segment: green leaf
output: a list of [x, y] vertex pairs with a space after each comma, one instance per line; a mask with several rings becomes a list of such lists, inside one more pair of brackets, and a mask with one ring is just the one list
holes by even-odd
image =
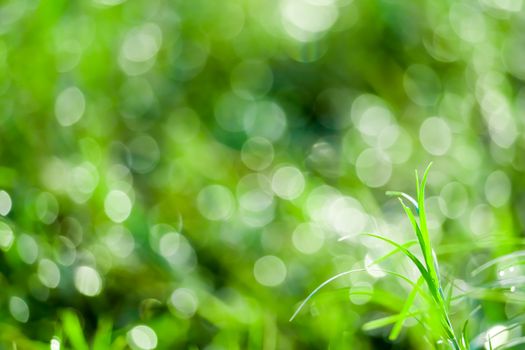
[[[420, 186], [418, 186], [417, 193], [419, 212], [419, 225], [420, 233], [422, 238], [425, 243], [425, 249], [424, 253], [425, 257], [428, 257], [430, 262], [432, 256], [431, 243], [427, 225], [426, 218], [425, 202], [424, 198], [425, 194], [425, 189], [429, 171], [432, 164], [431, 162], [426, 169], [424, 173], [422, 181]], [[427, 266], [430, 271], [431, 267]]]

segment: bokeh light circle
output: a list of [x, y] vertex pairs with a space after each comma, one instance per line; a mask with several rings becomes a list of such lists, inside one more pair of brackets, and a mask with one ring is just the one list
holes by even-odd
[[283, 283], [286, 277], [287, 273], [287, 269], [283, 261], [279, 258], [271, 255], [267, 255], [257, 260], [254, 265], [253, 272], [255, 278], [257, 282], [264, 286], [270, 287], [274, 287], [279, 285]]

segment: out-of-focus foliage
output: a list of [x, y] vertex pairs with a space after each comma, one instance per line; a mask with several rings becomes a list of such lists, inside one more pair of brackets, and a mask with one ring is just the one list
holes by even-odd
[[[460, 329], [467, 317], [474, 346], [488, 348], [488, 334], [496, 345], [521, 337], [521, 327], [506, 328], [523, 309], [520, 280], [524, 275], [520, 253], [473, 275], [477, 267], [497, 256], [517, 250], [525, 225], [524, 169], [525, 53], [525, 14], [522, 0], [437, 1], [291, 0], [168, 1], [158, 0], [2, 0], [0, 10], [0, 348], [151, 349], [429, 349], [424, 330], [415, 319], [407, 321], [399, 339], [391, 345], [387, 330], [363, 331], [365, 322], [400, 311], [411, 287], [374, 270], [339, 279], [314, 299], [292, 324], [288, 321], [299, 302], [324, 280], [340, 272], [363, 266], [390, 251], [387, 245], [358, 235], [363, 232], [376, 232], [402, 243], [414, 238], [397, 202], [383, 195], [387, 189], [412, 192], [413, 170], [434, 161], [427, 191], [428, 224], [445, 280], [454, 281], [450, 294], [475, 293], [480, 286], [510, 287], [509, 293], [452, 300], [452, 323]], [[417, 280], [417, 271], [397, 254], [379, 265]]]

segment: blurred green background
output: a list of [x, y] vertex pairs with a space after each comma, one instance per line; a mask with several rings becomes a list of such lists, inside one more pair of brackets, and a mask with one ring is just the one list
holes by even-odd
[[[359, 236], [363, 232], [378, 232], [401, 243], [414, 238], [396, 200], [385, 196], [385, 190], [415, 191], [414, 169], [422, 169], [433, 160], [428, 189], [429, 224], [444, 274], [456, 277], [465, 290], [477, 285], [468, 275], [477, 266], [499, 255], [513, 251], [525, 225], [525, 139], [523, 135], [525, 103], [525, 16], [521, 0], [437, 1], [406, 2], [387, 0], [230, 0], [226, 1], [102, 0], [1, 0], [0, 11], [0, 349], [8, 349], [317, 349], [430, 349], [417, 322], [409, 322], [398, 341], [387, 342], [388, 329], [365, 333], [360, 326], [372, 319], [397, 312], [409, 291], [408, 286], [375, 270], [340, 279], [316, 296], [292, 323], [288, 321], [300, 302], [319, 284], [339, 272], [361, 267], [389, 251], [389, 246]], [[454, 322], [458, 325], [479, 302], [484, 308], [473, 320], [475, 334], [522, 313], [523, 307], [504, 298], [496, 302], [461, 301]], [[417, 278], [413, 268], [399, 255], [385, 262], [384, 267]], [[520, 266], [512, 272], [517, 279], [523, 272]]]

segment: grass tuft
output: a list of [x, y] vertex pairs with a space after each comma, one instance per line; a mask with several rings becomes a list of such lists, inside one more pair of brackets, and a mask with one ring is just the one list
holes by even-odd
[[[386, 273], [404, 279], [412, 286], [412, 290], [409, 294], [399, 314], [387, 317], [366, 323], [363, 328], [369, 330], [389, 325], [394, 324], [389, 336], [392, 341], [397, 339], [402, 329], [404, 323], [407, 319], [422, 314], [428, 323], [433, 326], [436, 319], [439, 330], [436, 341], [441, 339], [450, 344], [454, 350], [467, 350], [469, 345], [466, 336], [466, 326], [460, 342], [456, 335], [449, 316], [448, 304], [444, 296], [438, 262], [432, 246], [426, 218], [425, 199], [425, 188], [431, 164], [426, 168], [420, 183], [417, 171], [416, 172], [416, 199], [403, 192], [393, 191], [386, 192], [388, 195], [397, 197], [411, 225], [417, 240], [402, 244], [396, 242], [384, 236], [368, 233], [364, 235], [383, 241], [394, 247], [394, 250], [374, 261], [371, 265], [378, 263], [399, 252], [408, 258], [415, 266], [421, 275], [416, 284], [403, 275], [390, 271]], [[341, 277], [365, 270], [365, 268], [343, 272], [330, 278], [317, 287], [301, 304], [290, 319], [292, 321], [316, 293], [328, 284]], [[428, 307], [424, 310], [411, 310], [418, 295], [424, 298]], [[408, 249], [414, 244], [418, 245], [423, 257], [421, 260]], [[415, 207], [415, 212], [406, 205], [404, 200], [408, 200]], [[425, 285], [426, 289], [421, 288]]]

